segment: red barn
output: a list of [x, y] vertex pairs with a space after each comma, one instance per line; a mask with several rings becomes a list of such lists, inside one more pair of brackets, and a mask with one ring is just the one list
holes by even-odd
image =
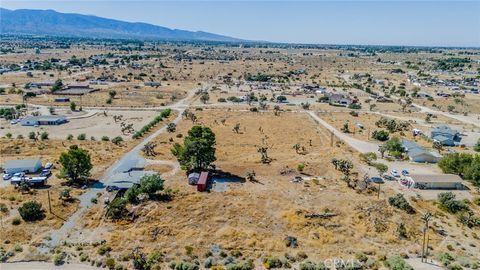
[[197, 191], [205, 191], [207, 187], [208, 181], [208, 172], [201, 172], [200, 177], [197, 183]]

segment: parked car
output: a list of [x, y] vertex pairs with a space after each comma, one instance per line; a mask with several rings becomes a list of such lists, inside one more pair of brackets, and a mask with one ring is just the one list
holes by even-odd
[[51, 175], [52, 174], [50, 170], [48, 169], [43, 169], [40, 174], [40, 176], [45, 177], [47, 177]]
[[391, 169], [391, 175], [394, 177], [400, 177], [400, 175], [397, 170], [393, 169], [392, 171]]
[[409, 174], [410, 173], [406, 170], [402, 170], [402, 172], [401, 172], [403, 176], [408, 176]]
[[7, 180], [11, 179], [13, 175], [9, 173], [4, 173], [3, 176], [3, 180]]
[[50, 169], [54, 166], [53, 165], [52, 163], [46, 163], [46, 166], [45, 164], [44, 169]]
[[395, 181], [397, 180], [393, 177], [389, 175], [384, 175], [384, 177], [382, 177], [386, 180], [391, 181]]
[[368, 180], [369, 183], [382, 184], [384, 183], [384, 180], [382, 178], [378, 177], [372, 177], [369, 179]]
[[13, 173], [13, 177], [20, 178], [25, 176], [25, 173], [23, 172], [18, 172], [14, 174]]

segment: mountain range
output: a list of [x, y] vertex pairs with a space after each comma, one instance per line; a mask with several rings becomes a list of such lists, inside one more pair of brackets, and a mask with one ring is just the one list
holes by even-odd
[[11, 10], [0, 8], [0, 34], [19, 34], [73, 37], [127, 39], [153, 40], [188, 41], [205, 41], [236, 42], [244, 40], [231, 37], [200, 31], [192, 31], [173, 29], [146, 23], [136, 22], [128, 22], [89, 15], [76, 14], [72, 13], [62, 13], [52, 10], [37, 10], [25, 9]]

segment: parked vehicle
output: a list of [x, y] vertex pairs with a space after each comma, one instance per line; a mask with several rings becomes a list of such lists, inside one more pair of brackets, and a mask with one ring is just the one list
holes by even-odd
[[406, 170], [402, 170], [402, 172], [401, 172], [403, 176], [408, 176], [409, 174], [410, 173]]
[[4, 173], [3, 176], [3, 180], [7, 180], [11, 179], [13, 175], [8, 173]]
[[369, 179], [368, 180], [369, 183], [382, 184], [384, 183], [384, 180], [380, 177], [372, 177]]
[[46, 169], [50, 169], [54, 166], [53, 165], [52, 163], [45, 163], [47, 164], [43, 167]]
[[389, 175], [384, 175], [384, 177], [382, 177], [386, 180], [391, 181], [395, 181], [397, 180], [393, 177]]
[[50, 170], [49, 169], [45, 169], [41, 171], [40, 176], [45, 177], [47, 177], [51, 175], [52, 174]]
[[400, 177], [400, 175], [397, 170], [393, 169], [392, 171], [391, 169], [391, 175], [394, 177]]

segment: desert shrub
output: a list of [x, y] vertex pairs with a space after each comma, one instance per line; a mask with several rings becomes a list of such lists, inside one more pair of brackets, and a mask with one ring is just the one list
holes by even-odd
[[362, 262], [366, 262], [368, 259], [367, 255], [364, 253], [362, 252], [360, 252], [356, 254], [355, 253], [355, 257], [358, 261]]
[[354, 111], [350, 111], [350, 113], [349, 114], [354, 117], [358, 117], [359, 113], [358, 115], [358, 112]]
[[45, 131], [40, 134], [40, 139], [43, 140], [47, 140], [49, 138], [49, 134]]
[[404, 259], [399, 256], [390, 256], [392, 257], [388, 257], [384, 263], [386, 267], [392, 270], [413, 270], [413, 268], [409, 265], [407, 263]]
[[81, 133], [83, 134], [79, 134], [77, 137], [77, 140], [85, 140], [86, 138], [86, 134], [85, 133]]
[[96, 198], [91, 198], [91, 203], [96, 204], [98, 203], [98, 199]]
[[65, 263], [64, 259], [65, 261], [66, 254], [63, 252], [59, 254], [56, 254], [53, 258], [53, 262], [55, 266], [63, 265]]
[[170, 268], [174, 270], [198, 270], [199, 268], [200, 267], [196, 264], [195, 264], [188, 262], [178, 261], [176, 262], [171, 262], [169, 265]]
[[111, 142], [115, 144], [115, 145], [119, 145], [122, 141], [123, 143], [123, 138], [119, 136], [115, 136], [117, 137], [112, 138]]
[[23, 247], [21, 245], [17, 244], [14, 246], [14, 251], [17, 252], [22, 252], [23, 251]]
[[267, 256], [262, 258], [262, 262], [263, 266], [267, 269], [277, 268], [281, 268], [283, 265], [281, 261], [278, 257], [272, 256]]
[[301, 270], [317, 270], [317, 268], [316, 264], [310, 261], [307, 261], [300, 263], [299, 268]]
[[444, 266], [448, 266], [452, 261], [453, 263], [454, 259], [449, 253], [445, 252], [441, 253], [440, 252], [437, 256], [437, 258]]
[[455, 201], [456, 195], [451, 192], [443, 192], [439, 194], [438, 195], [438, 200], [440, 204], [440, 207], [451, 213], [455, 213], [466, 210], [468, 209], [467, 205], [462, 201], [456, 200]]
[[448, 267], [449, 270], [462, 270], [463, 268], [460, 264], [455, 262], [455, 263], [450, 264]]
[[218, 100], [217, 101], [221, 103], [227, 102], [225, 98], [218, 98]]
[[109, 269], [114, 269], [115, 267], [115, 259], [111, 258], [108, 258], [105, 263], [106, 267]]
[[79, 258], [81, 262], [83, 262], [87, 261], [89, 257], [88, 256], [86, 253], [80, 253], [80, 254]]
[[229, 270], [251, 270], [256, 269], [252, 260], [246, 260], [248, 261], [243, 261], [235, 263], [231, 263], [226, 265], [226, 269]]
[[14, 226], [19, 225], [20, 225], [21, 221], [21, 219], [17, 217], [15, 217], [14, 219], [13, 217], [12, 224], [12, 225], [16, 225]]
[[403, 195], [404, 194], [399, 193], [398, 194], [394, 196], [389, 198], [388, 201], [391, 206], [398, 208], [407, 212], [408, 213], [415, 213], [415, 212], [414, 208], [410, 205]]
[[110, 140], [108, 136], [102, 136], [101, 139], [103, 141], [109, 141]]
[[113, 249], [112, 248], [106, 245], [103, 245], [99, 247], [97, 251], [98, 254], [103, 256], [104, 255], [108, 252], [109, 252]]
[[28, 221], [34, 221], [43, 219], [44, 215], [41, 203], [34, 201], [30, 201], [25, 203], [18, 209], [19, 213], [23, 220]]

